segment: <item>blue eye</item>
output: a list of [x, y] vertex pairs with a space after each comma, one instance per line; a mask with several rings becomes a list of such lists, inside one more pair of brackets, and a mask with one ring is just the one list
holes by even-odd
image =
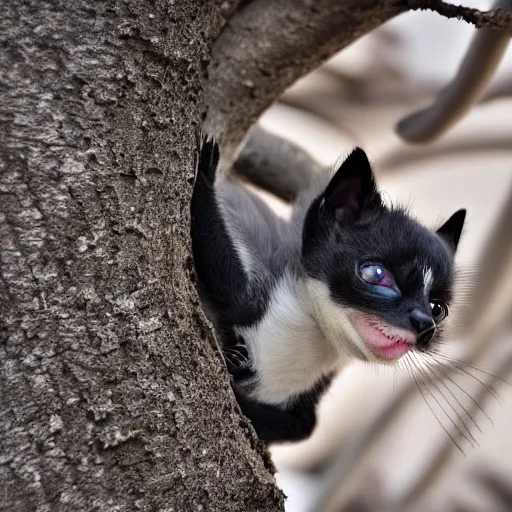
[[359, 276], [364, 282], [370, 286], [373, 293], [388, 297], [396, 297], [400, 296], [400, 292], [390, 271], [386, 269], [383, 265], [377, 263], [367, 262], [359, 266]]
[[382, 265], [366, 263], [360, 266], [360, 276], [365, 283], [374, 284], [378, 284], [384, 279], [386, 270]]

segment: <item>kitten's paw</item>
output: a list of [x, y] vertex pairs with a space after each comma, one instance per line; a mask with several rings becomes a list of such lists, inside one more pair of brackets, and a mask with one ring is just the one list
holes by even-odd
[[210, 185], [214, 183], [219, 160], [219, 146], [216, 140], [212, 137], [208, 135], [203, 135], [200, 145], [199, 152], [199, 156], [196, 175], [196, 179], [201, 176], [207, 180]]

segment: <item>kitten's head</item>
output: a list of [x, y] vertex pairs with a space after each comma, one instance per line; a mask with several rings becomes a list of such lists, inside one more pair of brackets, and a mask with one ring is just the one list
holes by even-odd
[[324, 191], [312, 203], [305, 218], [302, 241], [302, 263], [305, 274], [305, 290], [316, 318], [327, 338], [343, 353], [367, 361], [394, 361], [411, 349], [427, 351], [439, 340], [443, 321], [448, 314], [452, 291], [454, 256], [465, 219], [465, 210], [459, 210], [434, 233], [411, 218], [404, 210], [386, 207], [377, 191], [371, 166], [363, 150], [356, 148], [339, 168]]

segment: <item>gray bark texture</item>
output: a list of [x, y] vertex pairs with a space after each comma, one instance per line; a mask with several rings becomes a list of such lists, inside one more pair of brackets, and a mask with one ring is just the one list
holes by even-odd
[[204, 109], [201, 94], [210, 41], [219, 30], [223, 19], [215, 2], [154, 2], [138, 0], [117, 2], [12, 0], [2, 3], [0, 67], [1, 108], [0, 151], [0, 314], [0, 509], [11, 512], [38, 511], [281, 511], [282, 495], [276, 488], [270, 468], [247, 423], [239, 413], [211, 332], [203, 316], [195, 292], [189, 246], [189, 199], [194, 166], [197, 127]]

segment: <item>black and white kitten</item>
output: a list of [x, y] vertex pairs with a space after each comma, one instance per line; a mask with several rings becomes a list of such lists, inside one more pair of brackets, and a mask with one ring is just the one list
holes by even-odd
[[465, 210], [458, 211], [436, 232], [430, 231], [411, 218], [404, 210], [384, 206], [376, 187], [372, 170], [364, 150], [356, 148], [329, 179], [322, 177], [296, 201], [290, 221], [280, 218], [259, 198], [229, 178], [215, 180], [220, 151], [215, 141], [204, 139], [201, 146], [191, 205], [191, 236], [199, 293], [206, 313], [216, 329], [239, 404], [261, 439], [268, 442], [297, 440], [307, 437], [316, 425], [316, 403], [336, 372], [353, 359], [391, 364], [411, 350], [429, 351], [439, 339], [442, 322], [447, 315], [452, 293], [453, 259], [465, 219]]

